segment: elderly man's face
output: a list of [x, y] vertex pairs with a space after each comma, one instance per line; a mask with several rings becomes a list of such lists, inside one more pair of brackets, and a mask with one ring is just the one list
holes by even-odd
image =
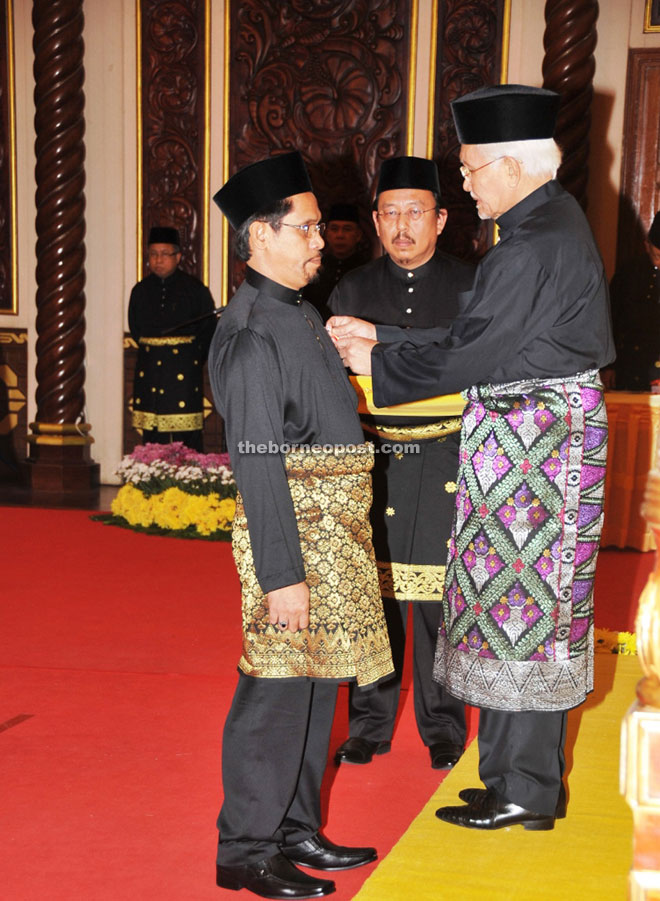
[[[463, 187], [476, 202], [478, 215], [482, 220], [491, 219], [495, 220], [515, 204], [517, 199], [505, 177], [504, 168], [504, 158], [494, 159], [485, 155], [479, 145], [461, 145], [460, 160], [462, 165]], [[465, 170], [470, 170], [464, 175]]]
[[[298, 290], [310, 282], [317, 273], [321, 263], [321, 250], [324, 245], [323, 239], [314, 226], [320, 222], [321, 214], [314, 194], [310, 192], [291, 196], [292, 208], [284, 217], [279, 231], [270, 230], [271, 234], [267, 253], [268, 277], [285, 286]], [[296, 227], [303, 225], [309, 226], [307, 236], [304, 230]]]
[[429, 260], [434, 254], [438, 235], [442, 232], [447, 219], [447, 211], [443, 209], [436, 211], [436, 202], [433, 193], [427, 190], [404, 188], [384, 191], [379, 195], [377, 210], [372, 214], [376, 230], [386, 252], [396, 264], [402, 267], [412, 269], [419, 267]]

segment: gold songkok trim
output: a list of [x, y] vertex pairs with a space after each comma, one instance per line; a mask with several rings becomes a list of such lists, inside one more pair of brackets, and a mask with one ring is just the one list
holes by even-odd
[[194, 340], [194, 336], [190, 335], [185, 336], [173, 337], [139, 337], [139, 344], [146, 346], [174, 346], [184, 344], [191, 344]]
[[432, 601], [441, 602], [443, 595], [445, 576], [445, 566], [435, 565], [423, 565], [396, 563], [385, 561], [377, 561], [378, 572], [382, 596], [400, 601]]
[[408, 441], [437, 439], [453, 433], [459, 432], [461, 428], [461, 418], [457, 417], [438, 422], [404, 427], [384, 426], [361, 421], [363, 430], [391, 441]]

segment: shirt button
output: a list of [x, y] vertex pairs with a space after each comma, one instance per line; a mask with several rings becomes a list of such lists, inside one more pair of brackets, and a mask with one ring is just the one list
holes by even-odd
[[405, 312], [408, 314], [410, 314], [412, 313], [412, 309], [411, 308], [407, 308]]
[[414, 273], [410, 271], [407, 274], [407, 276], [409, 279], [414, 277]]

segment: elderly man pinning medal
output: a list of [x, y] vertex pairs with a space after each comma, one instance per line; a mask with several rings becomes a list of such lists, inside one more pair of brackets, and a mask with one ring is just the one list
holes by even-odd
[[374, 403], [385, 406], [463, 390], [465, 396], [456, 500], [433, 676], [454, 695], [479, 708], [479, 773], [484, 787], [466, 787], [458, 795], [465, 804], [440, 808], [436, 815], [447, 823], [484, 830], [516, 825], [533, 830], [550, 830], [567, 809], [563, 778], [567, 710], [582, 703], [593, 687], [593, 585], [602, 521], [607, 439], [607, 421], [599, 370], [614, 359], [605, 273], [595, 241], [580, 206], [555, 180], [561, 157], [553, 136], [560, 98], [554, 92], [518, 84], [482, 88], [451, 103], [459, 140], [463, 187], [476, 202], [479, 217], [498, 222], [500, 238], [478, 265], [472, 297], [465, 312], [448, 329], [408, 330], [397, 335], [387, 328], [387, 344], [377, 342], [381, 329], [347, 317], [335, 317], [327, 323], [346, 364], [357, 373], [373, 375]]
[[302, 157], [296, 151], [255, 163], [234, 174], [214, 198], [234, 229], [237, 255], [247, 262], [246, 277], [221, 317], [211, 346], [209, 370], [215, 402], [225, 422], [227, 444], [239, 492], [233, 528], [233, 551], [242, 586], [243, 645], [236, 691], [223, 734], [223, 802], [218, 821], [217, 885], [229, 889], [246, 889], [265, 898], [317, 898], [335, 890], [335, 882], [304, 874], [296, 865], [331, 871], [357, 867], [376, 860], [375, 848], [338, 846], [322, 835], [320, 797], [339, 682], [355, 680], [360, 685], [374, 685], [393, 670], [369, 524], [373, 446], [365, 443], [357, 412], [357, 399], [341, 361], [317, 311], [301, 297], [301, 289], [317, 274], [321, 260], [323, 222]]

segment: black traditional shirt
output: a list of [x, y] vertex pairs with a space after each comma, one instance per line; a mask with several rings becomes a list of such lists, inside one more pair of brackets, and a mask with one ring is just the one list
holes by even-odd
[[316, 278], [303, 289], [303, 297], [315, 306], [324, 321], [330, 317], [331, 311], [328, 305], [328, 300], [337, 283], [349, 272], [367, 262], [368, 256], [362, 251], [357, 251], [347, 258], [339, 259], [327, 250], [322, 257], [322, 265]]
[[189, 320], [212, 313], [214, 306], [210, 291], [196, 278], [178, 269], [164, 280], [152, 273], [135, 285], [131, 293], [128, 316], [131, 335], [138, 345], [133, 392], [133, 424], [136, 428], [153, 429], [164, 432], [200, 430], [203, 426], [203, 367], [216, 323], [215, 317], [211, 315], [196, 322], [187, 324]]
[[660, 271], [651, 262], [648, 256], [633, 260], [616, 271], [610, 284], [614, 335], [617, 355], [615, 363], [616, 381], [615, 387], [620, 390], [635, 391], [649, 391], [651, 382], [660, 379]]
[[601, 369], [614, 359], [607, 284], [600, 255], [586, 219], [576, 200], [552, 179], [499, 217], [500, 241], [481, 259], [466, 312], [448, 330], [401, 330], [383, 326], [376, 331], [380, 342], [371, 353], [375, 404], [382, 406], [456, 392], [478, 383], [503, 383], [525, 379], [568, 376], [589, 369]]
[[356, 410], [357, 399], [338, 354], [316, 310], [295, 291], [279, 284], [247, 267], [246, 278], [223, 313], [210, 348], [209, 372], [215, 403], [225, 423], [227, 445], [237, 485], [244, 502], [257, 577], [264, 593], [305, 580], [296, 519], [285, 469], [284, 452], [296, 446], [360, 445], [364, 440]]

